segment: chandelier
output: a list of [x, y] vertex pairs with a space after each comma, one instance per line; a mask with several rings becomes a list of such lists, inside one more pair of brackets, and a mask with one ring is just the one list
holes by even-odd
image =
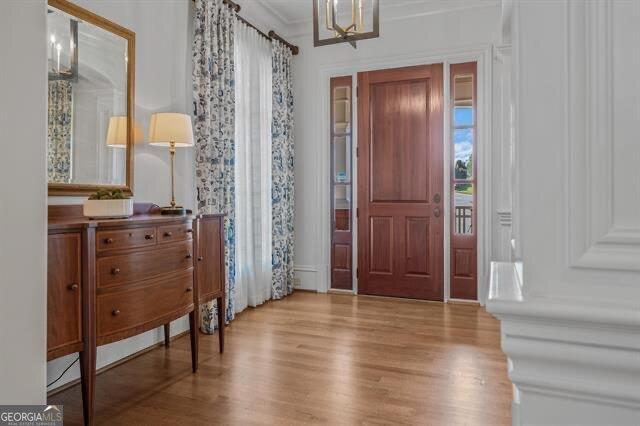
[[314, 47], [346, 42], [356, 48], [356, 41], [379, 37], [379, 0], [312, 0], [313, 4]]

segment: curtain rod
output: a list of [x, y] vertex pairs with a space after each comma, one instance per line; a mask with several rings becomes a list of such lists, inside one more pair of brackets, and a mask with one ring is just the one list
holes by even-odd
[[[265, 38], [269, 40], [278, 40], [291, 50], [292, 55], [298, 55], [299, 51], [299, 47], [288, 42], [274, 31], [272, 29], [267, 35], [247, 20], [238, 14], [241, 8], [241, 6], [231, 0], [223, 0], [223, 3], [236, 12], [236, 17], [237, 19], [258, 32], [258, 34]], [[191, 0], [195, 3], [196, 0]]]

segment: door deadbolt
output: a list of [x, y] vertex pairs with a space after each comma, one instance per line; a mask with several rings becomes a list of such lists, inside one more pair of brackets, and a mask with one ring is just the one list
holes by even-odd
[[441, 195], [438, 193], [436, 193], [433, 199], [434, 203], [438, 204], [439, 203], [441, 202]]
[[439, 216], [440, 218], [441, 212], [440, 208], [436, 207], [435, 209], [434, 207], [433, 213], [434, 217], [438, 218]]

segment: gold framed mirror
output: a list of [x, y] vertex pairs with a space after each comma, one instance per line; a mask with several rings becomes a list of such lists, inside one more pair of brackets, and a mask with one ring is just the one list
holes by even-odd
[[133, 191], [134, 143], [143, 137], [134, 119], [135, 37], [134, 32], [74, 4], [66, 0], [48, 0], [47, 27], [48, 87], [48, 128], [47, 141], [48, 149], [47, 162], [48, 192], [50, 196], [82, 196], [106, 189], [120, 189], [131, 196]]

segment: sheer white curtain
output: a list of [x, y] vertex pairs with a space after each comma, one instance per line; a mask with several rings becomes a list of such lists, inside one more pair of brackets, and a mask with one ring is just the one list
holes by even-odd
[[236, 295], [235, 312], [240, 312], [248, 306], [256, 306], [271, 298], [272, 260], [271, 135], [272, 105], [272, 76], [271, 43], [243, 23], [236, 21], [234, 54], [235, 60], [235, 144], [236, 148], [235, 165], [236, 257]]

